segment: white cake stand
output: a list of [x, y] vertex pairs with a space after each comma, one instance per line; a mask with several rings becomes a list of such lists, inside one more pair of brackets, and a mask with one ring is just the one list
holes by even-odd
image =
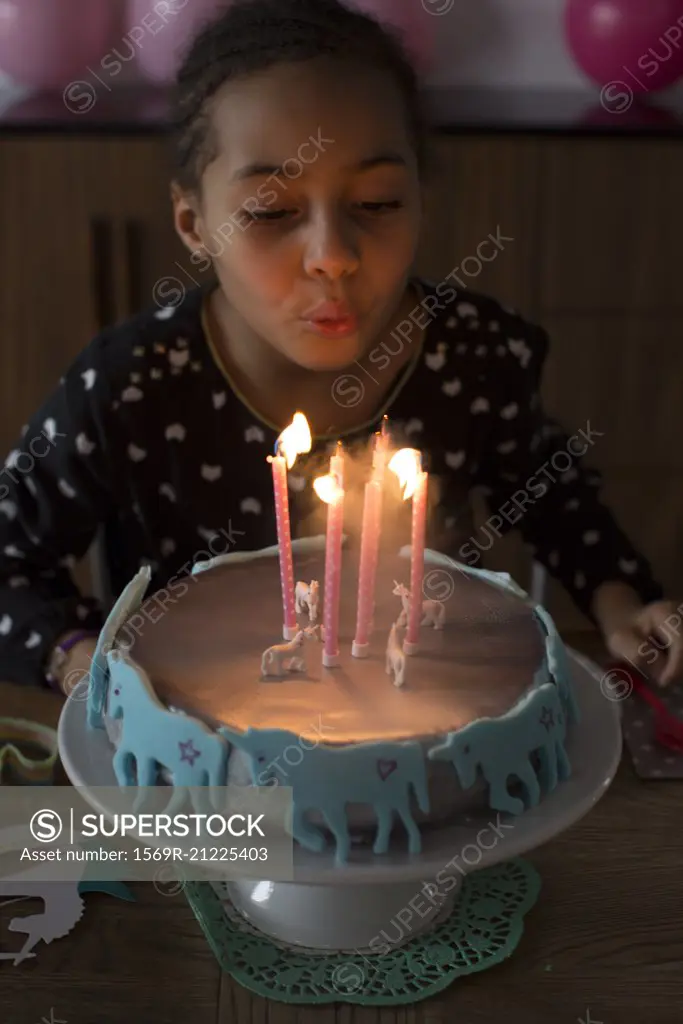
[[[348, 865], [336, 867], [332, 853], [314, 854], [294, 846], [294, 881], [257, 881], [242, 878], [226, 883], [233, 904], [254, 927], [272, 938], [289, 944], [336, 951], [372, 949], [400, 911], [411, 916], [405, 942], [431, 929], [450, 911], [465, 874], [528, 852], [557, 836], [584, 816], [604, 795], [614, 776], [621, 757], [620, 705], [605, 698], [599, 685], [602, 672], [588, 660], [570, 651], [581, 724], [567, 745], [573, 776], [538, 806], [517, 817], [501, 816], [489, 811], [456, 824], [423, 831], [423, 849], [421, 855], [404, 854], [403, 835], [397, 838], [393, 852], [376, 858], [367, 847], [353, 849]], [[110, 814], [96, 788], [117, 786], [112, 766], [112, 749], [104, 730], [86, 729], [85, 683], [81, 683], [64, 706], [58, 727], [59, 753], [70, 781], [99, 813]]]

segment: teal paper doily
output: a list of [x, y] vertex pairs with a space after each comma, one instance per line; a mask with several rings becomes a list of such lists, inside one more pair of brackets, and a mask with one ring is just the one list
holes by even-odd
[[293, 949], [263, 936], [221, 900], [224, 884], [185, 882], [184, 892], [222, 969], [250, 991], [269, 999], [288, 1003], [315, 1004], [339, 1002], [383, 1006], [416, 1003], [448, 987], [458, 977], [488, 969], [510, 956], [521, 940], [525, 914], [535, 905], [540, 891], [540, 878], [532, 866], [520, 858], [467, 875], [450, 916], [426, 935], [414, 939], [386, 955], [341, 954]]

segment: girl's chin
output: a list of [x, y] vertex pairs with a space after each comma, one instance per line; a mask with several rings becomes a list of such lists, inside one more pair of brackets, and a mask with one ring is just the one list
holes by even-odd
[[318, 342], [313, 343], [305, 341], [289, 348], [287, 354], [292, 361], [304, 369], [315, 372], [341, 372], [359, 360], [363, 353], [359, 337], [355, 335], [341, 340]]

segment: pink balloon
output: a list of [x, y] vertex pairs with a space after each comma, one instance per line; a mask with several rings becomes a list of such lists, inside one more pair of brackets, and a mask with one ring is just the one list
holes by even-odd
[[158, 84], [169, 84], [174, 80], [186, 50], [201, 27], [220, 13], [229, 4], [229, 0], [169, 0], [167, 12], [158, 13], [158, 0], [127, 0], [126, 27], [127, 37], [134, 40], [139, 38], [137, 64], [143, 75]]
[[602, 86], [612, 83], [624, 84], [634, 93], [654, 92], [669, 86], [683, 76], [683, 0], [568, 0], [565, 16], [565, 28], [568, 45], [577, 63], [589, 77]]
[[89, 78], [88, 66], [98, 62], [117, 39], [117, 6], [115, 2], [94, 2], [90, 0], [4, 0], [0, 5], [0, 70], [22, 85], [41, 90], [60, 90], [75, 79]]
[[346, 0], [348, 6], [354, 6], [363, 12], [372, 16], [381, 23], [394, 28], [401, 39], [408, 55], [420, 75], [425, 75], [431, 70], [434, 58], [434, 39], [435, 17], [426, 10], [420, 0]]

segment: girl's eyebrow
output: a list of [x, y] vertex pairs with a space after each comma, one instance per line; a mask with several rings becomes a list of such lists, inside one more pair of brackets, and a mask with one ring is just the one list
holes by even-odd
[[[246, 165], [235, 172], [231, 177], [231, 184], [237, 183], [253, 177], [265, 177], [283, 173], [283, 165], [255, 162]], [[373, 169], [378, 166], [387, 165], [407, 167], [407, 163], [404, 157], [397, 153], [388, 152], [369, 157], [345, 169], [354, 172], [361, 172]]]
[[247, 165], [236, 171], [231, 177], [230, 182], [235, 183], [254, 177], [262, 177], [271, 175], [275, 175], [282, 172], [282, 166], [255, 162]]
[[347, 169], [357, 172], [369, 170], [382, 165], [390, 165], [394, 166], [407, 167], [407, 162], [405, 158], [398, 153], [389, 152], [370, 157]]

